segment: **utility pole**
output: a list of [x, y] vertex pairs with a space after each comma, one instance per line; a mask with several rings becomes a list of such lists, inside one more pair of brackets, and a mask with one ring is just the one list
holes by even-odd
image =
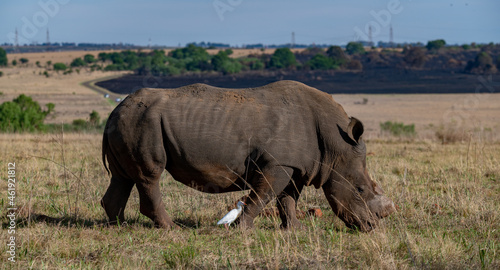
[[374, 46], [372, 36], [372, 27], [370, 24], [369, 29], [369, 40], [370, 46]]
[[294, 48], [295, 44], [295, 32], [292, 32], [291, 47], [292, 48]]
[[51, 49], [50, 48], [50, 44], [51, 46], [50, 41], [49, 30], [47, 27], [46, 36], [46, 42], [47, 50]]
[[394, 47], [393, 32], [393, 28], [391, 23], [390, 28], [390, 39], [389, 44], [392, 49]]
[[18, 31], [16, 27], [15, 32], [15, 45], [14, 43], [15, 48], [15, 52], [18, 52], [19, 43], [18, 42]]

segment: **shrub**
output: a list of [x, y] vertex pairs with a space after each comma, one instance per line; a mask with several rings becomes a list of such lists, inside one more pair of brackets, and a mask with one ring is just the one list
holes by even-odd
[[[209, 59], [210, 61], [210, 56], [204, 48], [196, 46], [193, 44], [189, 44], [187, 47], [174, 50], [169, 53], [169, 56], [175, 59], [180, 60], [184, 60], [176, 62], [179, 64], [183, 64], [183, 67], [177, 66], [179, 68], [184, 68], [189, 71], [209, 70], [210, 68]], [[165, 56], [163, 51], [161, 51], [163, 57]], [[165, 62], [165, 58], [163, 62]]]
[[1, 70], [0, 72], [0, 77], [4, 76], [3, 75], [3, 72]]
[[86, 62], [82, 59], [79, 57], [77, 58], [76, 58], [71, 62], [70, 66], [73, 67], [81, 67], [86, 65]]
[[63, 71], [67, 69], [67, 66], [63, 63], [57, 62], [59, 63], [54, 63], [53, 65], [53, 69], [56, 71]]
[[100, 116], [98, 112], [94, 110], [90, 113], [89, 117], [90, 117], [89, 123], [94, 126], [98, 126], [100, 123]]
[[284, 68], [288, 68], [292, 67], [296, 65], [296, 60], [295, 56], [289, 48], [277, 48], [271, 57], [269, 65], [272, 68], [277, 68], [279, 69]]
[[348, 61], [348, 59], [343, 50], [340, 46], [330, 46], [327, 50], [326, 52], [329, 57], [333, 60], [336, 65], [340, 66], [344, 64]]
[[11, 61], [13, 62], [11, 62], [13, 66], [16, 66], [17, 64], [17, 60], [15, 59], [13, 60]]
[[490, 55], [486, 52], [480, 52], [476, 57], [474, 61], [469, 61], [465, 69], [465, 72], [469, 73], [478, 74], [489, 74], [496, 73], [497, 69], [495, 65], [494, 66], [493, 61]]
[[469, 135], [465, 130], [456, 128], [454, 124], [446, 125], [446, 126], [442, 124], [436, 129], [435, 134], [436, 138], [443, 144], [461, 142], [465, 141], [469, 139]]
[[3, 48], [0, 48], [0, 66], [7, 66], [8, 62], [8, 60], [6, 52]]
[[22, 65], [23, 64], [27, 64], [29, 61], [29, 59], [25, 58], [21, 58], [19, 59]]
[[95, 62], [97, 61], [94, 56], [95, 55], [90, 54], [86, 54], [83, 59], [86, 63], [90, 64]]
[[425, 52], [419, 47], [409, 46], [411, 47], [405, 47], [403, 51], [404, 56], [403, 59], [408, 66], [413, 67], [422, 67], [426, 61], [426, 59]]
[[87, 121], [83, 119], [76, 119], [72, 121], [72, 125], [78, 128], [82, 128], [87, 126]]
[[350, 70], [362, 70], [363, 68], [363, 67], [362, 63], [358, 60], [354, 59], [355, 60], [351, 60], [347, 65], [346, 68]]
[[380, 123], [380, 127], [382, 131], [388, 132], [395, 136], [399, 136], [397, 137], [404, 136], [411, 137], [416, 135], [415, 126], [414, 124], [406, 125], [402, 123], [396, 122], [386, 121], [388, 122]]
[[360, 54], [365, 53], [365, 52], [364, 48], [362, 44], [358, 42], [349, 42], [346, 47], [346, 52], [350, 55], [356, 54]]
[[439, 40], [428, 41], [426, 48], [430, 51], [434, 51], [438, 50], [446, 45], [446, 42], [442, 39], [437, 39]]
[[315, 56], [310, 59], [307, 63], [310, 67], [310, 68], [314, 70], [318, 69], [325, 70], [331, 69], [338, 68], [333, 59], [322, 54], [316, 54]]
[[46, 129], [43, 123], [47, 115], [53, 111], [56, 105], [50, 103], [46, 105], [48, 109], [46, 111], [42, 111], [40, 105], [30, 97], [22, 94], [12, 101], [6, 102], [0, 105], [0, 131], [7, 132], [33, 131]]

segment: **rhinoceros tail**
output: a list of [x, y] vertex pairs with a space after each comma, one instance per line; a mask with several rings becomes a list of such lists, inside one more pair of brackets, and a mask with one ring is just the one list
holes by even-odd
[[103, 133], [102, 148], [102, 161], [105, 168], [109, 176], [110, 172], [110, 171], [106, 163], [106, 154], [107, 154], [109, 149], [107, 129], [105, 127], [104, 135]]

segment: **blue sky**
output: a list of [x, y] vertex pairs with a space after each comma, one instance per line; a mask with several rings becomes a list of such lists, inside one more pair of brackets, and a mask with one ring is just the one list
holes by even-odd
[[2, 0], [0, 4], [0, 43], [13, 42], [14, 30], [18, 29], [20, 43], [45, 42], [47, 27], [50, 32], [50, 42], [132, 43], [139, 45], [148, 45], [150, 39], [152, 44], [172, 46], [183, 45], [189, 42], [198, 42], [205, 41], [227, 43], [234, 45], [261, 43], [268, 44], [283, 44], [291, 41], [291, 33], [295, 31], [295, 42], [302, 44], [337, 44], [341, 45], [353, 40], [366, 39], [371, 25], [373, 41], [389, 41], [390, 24], [393, 28], [395, 42], [421, 42], [441, 38], [451, 44], [500, 42], [500, 1], [496, 0], [319, 0], [315, 1], [293, 0], [284, 1], [272, 0], [194, 0], [176, 1], [144, 0], [140, 1], [122, 0]]

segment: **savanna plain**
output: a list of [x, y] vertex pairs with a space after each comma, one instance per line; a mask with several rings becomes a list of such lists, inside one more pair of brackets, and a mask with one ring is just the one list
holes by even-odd
[[[349, 114], [365, 122], [367, 146], [367, 166], [370, 174], [397, 206], [397, 212], [382, 220], [380, 226], [368, 234], [348, 229], [332, 212], [322, 192], [311, 187], [305, 189], [297, 205], [301, 211], [318, 207], [324, 214], [320, 217], [306, 216], [301, 220], [305, 229], [291, 231], [281, 230], [279, 218], [272, 216], [258, 216], [253, 230], [242, 230], [234, 227], [227, 231], [216, 223], [245, 192], [222, 194], [205, 194], [184, 186], [165, 173], [160, 184], [166, 210], [180, 228], [168, 230], [154, 228], [150, 220], [139, 213], [138, 191], [133, 190], [125, 212], [126, 224], [110, 227], [99, 203], [110, 181], [101, 161], [101, 134], [94, 132], [69, 133], [64, 131], [47, 134], [0, 134], [0, 171], [2, 178], [0, 185], [2, 217], [0, 269], [158, 269], [169, 268], [188, 269], [239, 268], [356, 269], [500, 269], [500, 143], [499, 139], [500, 95], [494, 93], [485, 95], [470, 94], [452, 95], [333, 95]], [[35, 67], [4, 68], [0, 86], [2, 103], [25, 91], [43, 104], [56, 97], [56, 114], [49, 121], [56, 123], [85, 117], [94, 109], [106, 116], [114, 107], [100, 95], [82, 86], [81, 82], [111, 75], [81, 70], [80, 74], [41, 76]], [[16, 262], [8, 261], [8, 209], [7, 180], [8, 163], [16, 163]], [[415, 133], [397, 136], [381, 129], [380, 124], [387, 121], [415, 124]], [[272, 201], [267, 207], [275, 207]]]

